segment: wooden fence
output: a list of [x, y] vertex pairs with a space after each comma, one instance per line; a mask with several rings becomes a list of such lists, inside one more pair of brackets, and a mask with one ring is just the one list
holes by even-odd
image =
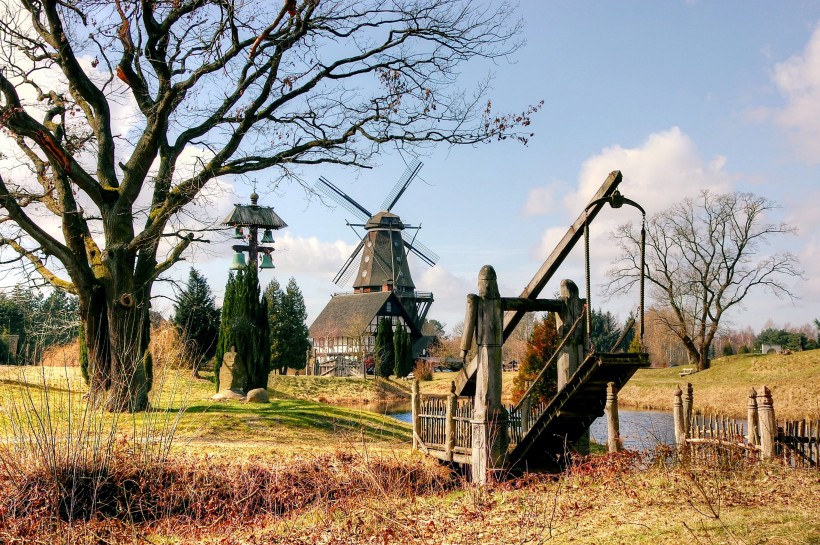
[[472, 444], [472, 428], [471, 421], [474, 409], [473, 397], [458, 397], [453, 391], [448, 395], [429, 395], [421, 396], [417, 391], [418, 385], [414, 382], [413, 393], [413, 414], [414, 448], [418, 448], [447, 461], [463, 461], [470, 456]]
[[764, 385], [759, 393], [752, 387], [747, 400], [747, 417], [745, 421], [721, 415], [707, 415], [693, 414], [693, 393], [691, 384], [687, 384], [686, 392], [682, 395], [680, 388], [676, 389], [673, 407], [676, 442], [680, 450], [686, 449], [688, 455], [701, 458], [728, 452], [740, 453], [745, 459], [779, 459], [793, 467], [817, 467], [820, 462], [820, 421], [814, 420], [776, 422], [771, 391]]

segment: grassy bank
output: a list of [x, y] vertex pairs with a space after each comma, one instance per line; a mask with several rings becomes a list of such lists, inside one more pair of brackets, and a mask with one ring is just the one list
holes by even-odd
[[248, 404], [237, 401], [211, 401], [215, 386], [210, 381], [193, 379], [187, 370], [168, 370], [158, 376], [150, 396], [151, 412], [117, 415], [90, 410], [83, 396], [86, 388], [77, 367], [0, 367], [0, 440], [13, 441], [21, 428], [37, 428], [32, 433], [62, 434], [83, 432], [79, 425], [130, 437], [172, 437], [176, 450], [199, 453], [204, 446], [217, 446], [221, 449], [248, 448], [259, 450], [276, 450], [282, 455], [303, 450], [332, 450], [344, 442], [359, 443], [365, 439], [372, 448], [391, 450], [406, 447], [410, 442], [409, 426], [394, 419], [373, 413], [301, 399], [273, 390], [270, 404]]
[[719, 413], [742, 418], [746, 416], [748, 394], [751, 387], [759, 390], [761, 385], [766, 385], [772, 390], [776, 417], [780, 419], [820, 418], [820, 349], [786, 355], [737, 355], [713, 360], [711, 368], [685, 377], [679, 377], [681, 367], [662, 369], [640, 369], [619, 393], [619, 402], [622, 406], [670, 411], [675, 387], [690, 382], [694, 387], [694, 409], [707, 413]]
[[[409, 447], [409, 427], [390, 418], [300, 398], [368, 399], [390, 387], [409, 391], [410, 382], [282, 377], [271, 377], [272, 403], [257, 405], [234, 402], [211, 402], [212, 382], [192, 379], [187, 371], [169, 371], [159, 377], [151, 399], [152, 411], [135, 415], [113, 415], [87, 411], [83, 384], [76, 368], [0, 368], [0, 543], [79, 543], [244, 544], [474, 543], [491, 544], [530, 543], [814, 543], [820, 542], [820, 489], [817, 471], [790, 470], [776, 465], [747, 465], [735, 462], [711, 466], [671, 466], [633, 453], [584, 459], [561, 476], [530, 476], [479, 490]], [[429, 392], [446, 393], [453, 374], [442, 374], [422, 385]], [[157, 451], [169, 437], [175, 445], [166, 452]], [[36, 431], [31, 436], [20, 433], [25, 426]]]

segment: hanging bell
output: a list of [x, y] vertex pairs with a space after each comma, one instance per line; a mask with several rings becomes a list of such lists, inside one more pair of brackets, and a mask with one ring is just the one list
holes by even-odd
[[273, 243], [274, 241], [273, 237], [272, 236], [272, 230], [270, 229], [265, 229], [261, 242], [264, 243]]
[[235, 229], [234, 233], [233, 238], [238, 239], [240, 239], [244, 238], [243, 226], [236, 226]]
[[238, 270], [244, 268], [246, 264], [245, 257], [243, 252], [236, 252], [233, 256], [231, 264], [229, 268], [231, 270]]
[[259, 266], [260, 269], [271, 269], [275, 268], [274, 264], [273, 264], [271, 255], [268, 253], [262, 254], [261, 262]]

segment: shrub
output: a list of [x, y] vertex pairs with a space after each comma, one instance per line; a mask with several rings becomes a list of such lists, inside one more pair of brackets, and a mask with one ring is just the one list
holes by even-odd
[[431, 364], [427, 363], [420, 359], [416, 364], [413, 372], [414, 378], [420, 381], [431, 381], [433, 377], [432, 369]]

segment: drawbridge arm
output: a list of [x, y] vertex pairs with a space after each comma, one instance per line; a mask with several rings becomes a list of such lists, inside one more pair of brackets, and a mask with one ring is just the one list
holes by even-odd
[[[536, 299], [546, 285], [583, 235], [583, 228], [586, 221], [591, 222], [606, 203], [605, 198], [613, 194], [622, 180], [622, 175], [620, 171], [612, 171], [591, 200], [587, 211], [581, 213], [520, 295], [521, 298]], [[477, 360], [473, 357], [459, 373], [456, 379], [456, 393], [461, 396], [473, 395], [475, 391], [475, 375], [477, 367]], [[504, 342], [509, 337], [526, 312], [525, 308], [504, 313], [503, 336]]]

